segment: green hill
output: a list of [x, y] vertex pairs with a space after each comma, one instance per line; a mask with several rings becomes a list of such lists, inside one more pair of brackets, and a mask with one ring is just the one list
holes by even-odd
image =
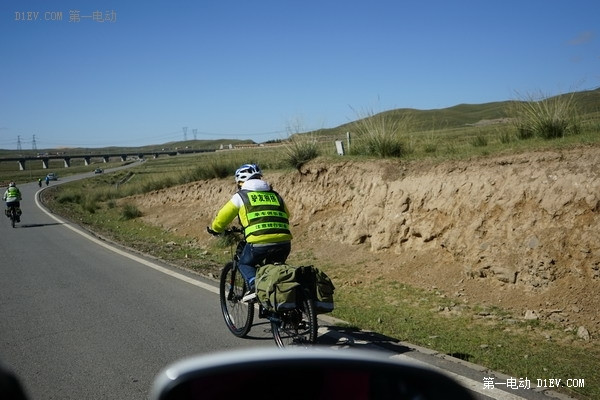
[[[483, 121], [492, 121], [510, 117], [510, 105], [516, 101], [503, 101], [480, 104], [462, 104], [442, 109], [422, 110], [406, 108], [390, 110], [367, 116], [371, 117], [383, 115], [390, 115], [396, 119], [410, 117], [414, 127], [418, 131], [426, 131], [452, 129], [464, 127]], [[572, 96], [578, 109], [580, 118], [585, 122], [595, 121], [600, 123], [600, 88], [592, 90], [560, 95], [556, 97]], [[311, 132], [319, 135], [340, 135], [351, 129], [358, 120], [333, 128]]]
[[[480, 104], [460, 104], [449, 108], [426, 110], [404, 108], [384, 111], [380, 113], [368, 113], [369, 115], [357, 116], [357, 120], [332, 128], [322, 129], [311, 132], [294, 132], [315, 134], [319, 136], [340, 136], [351, 130], [356, 123], [362, 119], [382, 115], [389, 115], [394, 119], [403, 119], [409, 117], [411, 121], [411, 125], [416, 132], [423, 132], [453, 130], [470, 126], [485, 121], [499, 121], [510, 118], [510, 106], [515, 100]], [[135, 152], [168, 151], [185, 149], [200, 150], [216, 150], [223, 146], [231, 144], [254, 144], [252, 140], [217, 139], [219, 140], [196, 140], [180, 141], [136, 147], [112, 147], [88, 149], [82, 148], [61, 149], [21, 150], [19, 154], [28, 155], [48, 152], [67, 151], [71, 154], [114, 152]], [[556, 97], [567, 96], [573, 96], [576, 105], [582, 122], [587, 123], [600, 124], [600, 88], [561, 95]], [[14, 156], [15, 150], [0, 150], [0, 157]]]

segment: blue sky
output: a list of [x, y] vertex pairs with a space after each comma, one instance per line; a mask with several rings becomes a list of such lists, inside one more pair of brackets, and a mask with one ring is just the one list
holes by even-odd
[[577, 90], [593, 89], [600, 86], [600, 3], [596, 0], [411, 1], [373, 0], [223, 0], [169, 1], [95, 0], [55, 1], [0, 0], [0, 148], [16, 149], [19, 136], [22, 149], [36, 148], [127, 146], [157, 144], [183, 139], [186, 126], [188, 139], [246, 138], [259, 142], [284, 138], [299, 125], [304, 130], [334, 127], [356, 119], [364, 109], [376, 112], [397, 108], [436, 109], [464, 103], [476, 104], [520, 98], [534, 94], [552, 95]]

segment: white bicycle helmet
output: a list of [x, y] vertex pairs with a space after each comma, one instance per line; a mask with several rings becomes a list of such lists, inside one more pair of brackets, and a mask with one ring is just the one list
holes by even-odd
[[257, 164], [244, 164], [236, 170], [235, 175], [235, 180], [238, 185], [243, 183], [250, 179], [262, 177], [262, 172]]
[[15, 182], [10, 182], [9, 185], [9, 187], [16, 187], [16, 186]]

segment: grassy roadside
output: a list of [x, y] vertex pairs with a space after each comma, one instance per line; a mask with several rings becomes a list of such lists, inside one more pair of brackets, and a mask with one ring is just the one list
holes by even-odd
[[563, 392], [578, 398], [594, 399], [600, 396], [600, 380], [595, 372], [600, 366], [600, 351], [596, 345], [583, 343], [577, 340], [572, 332], [565, 332], [555, 326], [537, 321], [526, 321], [511, 315], [504, 310], [483, 308], [476, 305], [457, 304], [457, 300], [439, 294], [416, 289], [398, 282], [378, 281], [368, 287], [345, 287], [337, 292], [338, 309], [334, 315], [364, 329], [383, 333], [388, 336], [412, 343], [477, 364], [519, 379], [527, 378], [534, 383], [539, 379], [559, 378], [563, 380], [584, 378], [586, 387], [570, 390], [563, 388]]
[[[528, 378], [534, 383], [539, 379], [585, 379], [585, 387], [570, 391], [564, 389], [568, 394], [582, 398], [600, 398], [600, 379], [594, 371], [600, 370], [600, 350], [594, 342], [585, 343], [577, 339], [573, 332], [565, 332], [557, 327], [537, 321], [525, 322], [501, 309], [488, 309], [437, 293], [414, 288], [401, 283], [379, 280], [367, 286], [340, 285], [336, 293], [336, 310], [332, 315], [346, 321], [352, 326], [381, 333], [388, 336], [419, 345], [475, 363], [520, 379]], [[115, 178], [105, 175], [82, 181], [57, 186], [44, 192], [44, 202], [55, 212], [117, 242], [184, 268], [190, 269], [202, 274], [217, 276], [220, 267], [229, 256], [227, 246], [203, 247], [193, 240], [145, 224], [135, 217], [135, 208], [122, 201], [115, 201], [114, 194], [106, 194], [107, 186], [114, 186]], [[334, 281], [345, 282], [344, 266], [327, 266], [335, 275]], [[64, 200], [72, 197], [74, 192], [94, 199], [91, 207], [89, 198], [77, 202]]]
[[95, 234], [135, 250], [155, 257], [177, 266], [189, 269], [207, 276], [217, 276], [226, 257], [216, 258], [192, 240], [171, 233], [154, 226], [146, 225], [137, 219], [127, 216], [130, 212], [127, 203], [122, 207], [116, 207], [111, 199], [104, 202], [94, 201], [94, 212], [89, 212], [89, 203], [84, 199], [81, 205], [70, 202], [59, 202], [57, 195], [65, 192], [69, 193], [75, 185], [90, 189], [89, 183], [77, 182], [51, 187], [41, 193], [41, 200], [43, 204], [57, 214], [91, 231]]

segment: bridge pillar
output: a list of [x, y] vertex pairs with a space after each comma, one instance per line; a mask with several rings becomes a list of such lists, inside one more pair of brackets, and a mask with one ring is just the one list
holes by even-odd
[[89, 157], [84, 157], [84, 162], [85, 166], [89, 166], [91, 162], [91, 157], [87, 156]]
[[103, 156], [102, 159], [103, 157], [103, 162], [106, 163], [108, 163], [110, 159], [110, 157], [108, 156]]
[[26, 160], [24, 159], [20, 159], [19, 161], [18, 159], [19, 169], [22, 171], [26, 169]]
[[49, 167], [49, 159], [47, 158], [42, 158], [42, 165], [43, 169], [48, 169]]
[[70, 166], [70, 158], [68, 157], [66, 157], [62, 160], [64, 160], [64, 164], [65, 168], [71, 167]]

